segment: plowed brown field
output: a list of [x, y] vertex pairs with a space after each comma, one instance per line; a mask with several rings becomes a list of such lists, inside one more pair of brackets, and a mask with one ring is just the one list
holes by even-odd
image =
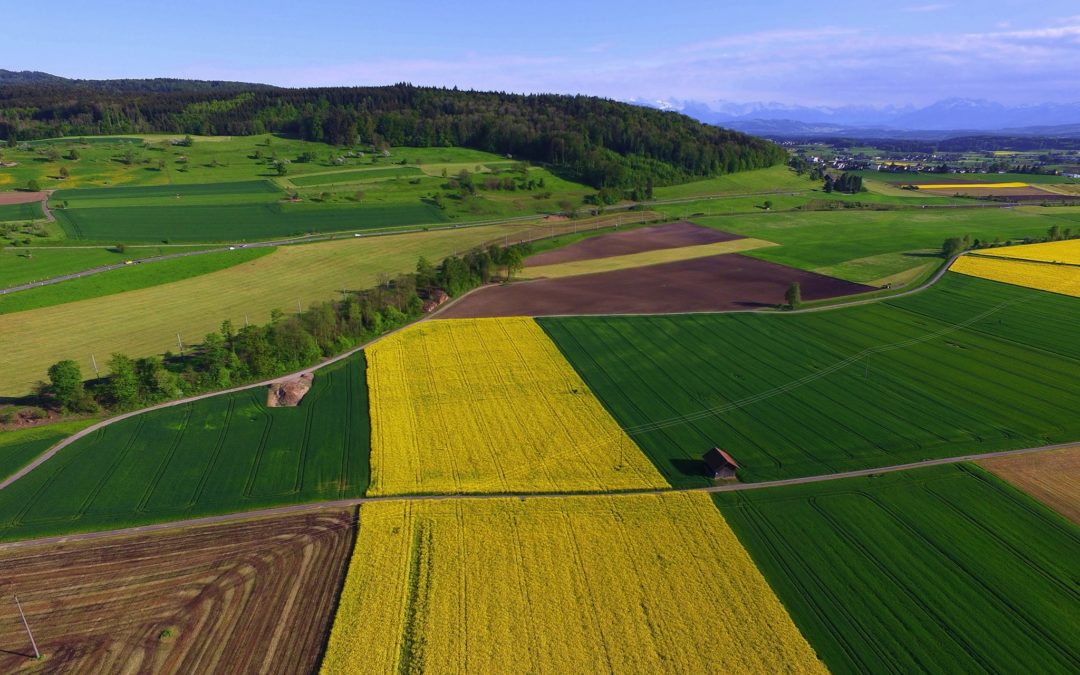
[[449, 306], [440, 314], [440, 318], [620, 314], [647, 314], [722, 311], [767, 307], [783, 303], [785, 293], [791, 282], [800, 282], [803, 300], [810, 301], [855, 294], [873, 290], [869, 287], [736, 254], [714, 256], [607, 272], [486, 287], [478, 290]]
[[637, 253], [729, 241], [742, 238], [737, 235], [686, 222], [676, 222], [613, 233], [594, 237], [530, 257], [526, 262], [526, 268], [575, 261], [627, 255]]
[[[354, 511], [350, 509], [189, 528], [183, 530], [35, 547], [0, 553], [0, 672], [157, 673], [309, 673], [317, 666], [353, 543]], [[16, 590], [44, 659], [36, 660], [11, 598]]]

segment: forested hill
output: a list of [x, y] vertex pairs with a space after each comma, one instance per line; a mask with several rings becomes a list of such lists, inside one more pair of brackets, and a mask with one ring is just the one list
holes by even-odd
[[600, 188], [662, 184], [768, 166], [784, 161], [786, 153], [771, 142], [698, 122], [686, 116], [593, 97], [553, 95], [523, 95], [398, 85], [381, 87], [291, 89], [239, 83], [158, 79], [146, 80], [70, 80], [41, 73], [0, 72], [0, 138], [26, 140], [49, 137], [160, 132], [217, 135], [241, 135], [276, 132], [336, 145], [349, 144], [468, 147], [554, 165], [581, 181]]

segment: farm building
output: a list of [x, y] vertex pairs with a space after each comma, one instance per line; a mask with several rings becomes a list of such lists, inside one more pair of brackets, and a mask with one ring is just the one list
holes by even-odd
[[714, 447], [703, 456], [703, 460], [708, 468], [708, 474], [714, 479], [727, 479], [736, 477], [736, 472], [739, 466], [729, 454], [717, 447]]

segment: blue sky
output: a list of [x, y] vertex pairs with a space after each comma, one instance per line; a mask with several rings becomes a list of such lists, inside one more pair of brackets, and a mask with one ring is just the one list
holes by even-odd
[[5, 10], [5, 36], [0, 43], [0, 67], [88, 78], [169, 76], [254, 81], [290, 86], [363, 85], [399, 82], [525, 92], [588, 93], [616, 98], [768, 101], [809, 105], [919, 105], [950, 97], [984, 98], [1009, 104], [1080, 101], [1080, 4], [1074, 0], [1026, 1], [1015, 0], [850, 2], [846, 0], [709, 2], [514, 1], [414, 2], [191, 1], [165, 4], [100, 0], [93, 2], [12, 3]]

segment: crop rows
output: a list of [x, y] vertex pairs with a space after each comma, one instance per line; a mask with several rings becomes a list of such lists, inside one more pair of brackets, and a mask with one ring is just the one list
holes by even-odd
[[409, 204], [341, 207], [335, 206], [285, 205], [267, 202], [259, 203], [177, 206], [140, 206], [61, 209], [57, 211], [58, 220], [69, 236], [76, 239], [137, 241], [233, 241], [295, 236], [316, 232], [385, 228], [410, 225], [442, 222], [446, 218], [437, 208], [424, 204]]
[[278, 504], [363, 495], [367, 480], [368, 431], [362, 358], [319, 371], [313, 388], [297, 408], [265, 408], [265, 389], [256, 388], [141, 414], [103, 428], [63, 449], [39, 468], [0, 493], [0, 539], [124, 526], [263, 507]]
[[[1045, 350], [1054, 346], [1044, 334], [1044, 349], [1032, 349], [1017, 341], [1017, 332], [1038, 333], [1041, 327], [1023, 319], [1025, 312], [1039, 313], [1044, 296], [1056, 309], [1059, 298], [1031, 293], [985, 310], [962, 303], [963, 285], [952, 285], [948, 323], [890, 305], [873, 305], [802, 315], [716, 315], [543, 319], [540, 323], [616, 419], [674, 485], [706, 485], [700, 456], [715, 444], [729, 451], [741, 465], [742, 480], [765, 480], [890, 465], [953, 454], [1041, 445], [1080, 437], [1080, 423], [1073, 411], [1080, 409], [1080, 361], [1067, 355], [1077, 348], [1067, 339], [1056, 354]], [[1016, 321], [1007, 340], [985, 330], [999, 311]], [[1080, 327], [1080, 307], [1073, 300], [1071, 310], [1058, 318], [1058, 326]], [[931, 299], [937, 288], [921, 295]]]
[[611, 490], [666, 486], [664, 480], [606, 412], [532, 319], [515, 318], [425, 322], [379, 341], [368, 350], [368, 380], [371, 393], [372, 452], [372, 495], [451, 492], [521, 492]]
[[1076, 611], [1080, 597], [1074, 581], [1080, 573], [1080, 529], [976, 467], [961, 465], [809, 485], [715, 495], [723, 513], [805, 635], [833, 672], [1075, 672], [1080, 666], [1080, 625]]
[[533, 500], [504, 499], [374, 503], [361, 506], [358, 538], [322, 667], [323, 673], [448, 672], [793, 672], [824, 672], [823, 667], [713, 504], [702, 494], [669, 494], [661, 496], [602, 496]]

